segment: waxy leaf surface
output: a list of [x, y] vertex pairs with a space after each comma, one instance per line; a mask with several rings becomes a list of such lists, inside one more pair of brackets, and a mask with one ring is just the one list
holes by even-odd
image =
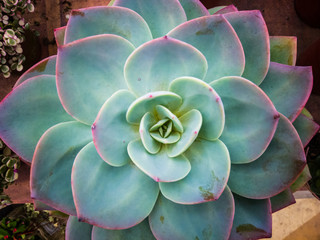
[[145, 220], [132, 228], [131, 228], [123, 230], [110, 230], [97, 227], [93, 226], [92, 236], [92, 240], [145, 240], [155, 240], [155, 239], [151, 231], [149, 226], [148, 219]]
[[244, 70], [245, 64], [245, 57], [241, 43], [236, 33], [228, 21], [221, 15], [215, 15], [213, 16], [208, 16], [195, 19], [180, 25], [168, 33], [169, 36], [190, 44], [203, 53], [208, 63], [208, 70], [204, 80], [208, 83], [224, 76], [241, 76]]
[[136, 47], [152, 39], [152, 36], [149, 27], [142, 17], [135, 12], [129, 9], [120, 7], [101, 7], [93, 7], [76, 10], [73, 10], [67, 26], [65, 41], [67, 43], [90, 36], [102, 34], [114, 34], [122, 37], [128, 40]]
[[78, 239], [85, 240], [91, 240], [92, 227], [94, 226], [84, 222], [79, 222], [78, 218], [73, 216], [69, 216], [66, 227], [66, 235], [65, 233], [66, 240], [80, 240]]
[[137, 140], [129, 143], [128, 148], [128, 152], [131, 159], [141, 170], [153, 179], [158, 182], [170, 182], [177, 181], [185, 177], [189, 172], [191, 167], [189, 160], [182, 155], [175, 157], [169, 157], [167, 154], [167, 147], [164, 145], [162, 145], [161, 149], [157, 154], [153, 155], [146, 151], [141, 141]]
[[296, 203], [295, 199], [290, 188], [288, 188], [273, 197], [270, 198], [272, 209], [272, 213], [276, 212], [286, 207], [295, 203]]
[[271, 142], [264, 154], [253, 162], [245, 164], [232, 164], [228, 185], [232, 191], [244, 197], [259, 199], [272, 197], [289, 187], [295, 180], [306, 164], [306, 160], [303, 146], [298, 135], [298, 134], [288, 119], [281, 114], [277, 129]]
[[168, 145], [168, 156], [171, 157], [176, 157], [185, 152], [194, 141], [197, 137], [201, 128], [203, 120], [201, 113], [197, 110], [193, 109], [181, 116], [179, 119], [183, 127], [184, 131], [181, 135], [180, 139], [178, 142]]
[[54, 29], [54, 34], [57, 46], [58, 47], [65, 44], [64, 40], [65, 38], [66, 26], [62, 27]]
[[161, 148], [161, 144], [152, 137], [149, 131], [149, 130], [156, 122], [155, 118], [153, 116], [150, 112], [147, 112], [143, 117], [141, 120], [140, 126], [139, 129], [140, 137], [143, 145], [148, 152], [152, 154], [156, 154]]
[[183, 100], [183, 102], [177, 113], [180, 116], [193, 109], [197, 109], [201, 113], [203, 121], [202, 123], [202, 127], [199, 134], [200, 137], [210, 140], [214, 140], [218, 138], [221, 134], [223, 130], [225, 121], [224, 107], [219, 96], [211, 86], [204, 82], [198, 79], [189, 77], [181, 77], [171, 82], [169, 90], [179, 95]]
[[303, 114], [300, 114], [295, 120], [293, 123], [293, 125], [297, 131], [302, 142], [304, 147], [306, 147], [313, 137], [318, 131], [319, 129], [319, 125], [315, 122]]
[[154, 38], [162, 37], [163, 36], [172, 29], [178, 25], [186, 21], [187, 19], [186, 15], [183, 9], [178, 0], [150, 0], [146, 1], [142, 0], [129, 0], [131, 1], [123, 0], [116, 0], [112, 6], [119, 6], [131, 9], [141, 15], [148, 24]]
[[120, 89], [127, 89], [123, 74], [123, 67], [126, 60], [129, 55], [134, 49], [133, 45], [123, 38], [115, 35], [106, 34], [86, 38], [61, 46], [58, 51], [57, 68], [57, 86], [60, 99], [68, 113], [80, 121], [90, 125], [93, 123], [103, 103], [116, 91]]
[[279, 36], [270, 36], [270, 61], [293, 66], [295, 65], [297, 56], [297, 38], [295, 37]]
[[251, 199], [244, 198], [236, 194], [233, 194], [235, 203], [235, 212], [233, 224], [231, 234], [229, 240], [244, 240], [251, 239], [270, 238], [272, 230], [271, 207], [270, 200], [268, 199], [259, 200]]
[[189, 20], [200, 17], [204, 16], [209, 15], [209, 13], [205, 6], [198, 0], [179, 0], [179, 1], [183, 8], [187, 17], [187, 20]]
[[56, 73], [56, 60], [57, 56], [56, 55], [52, 55], [54, 56], [51, 56], [42, 60], [30, 68], [22, 74], [15, 84], [14, 87], [16, 87], [22, 83], [23, 82], [32, 77], [42, 75], [55, 75]]
[[94, 143], [99, 154], [104, 161], [113, 166], [121, 166], [125, 164], [129, 161], [129, 157], [127, 153], [127, 145], [131, 140], [139, 138], [138, 127], [130, 124], [126, 120], [126, 112], [131, 103], [136, 99], [133, 94], [126, 90], [119, 90], [110, 97], [104, 104], [99, 112], [94, 124], [92, 126], [92, 132]]
[[208, 67], [206, 59], [199, 50], [188, 44], [178, 40], [166, 36], [161, 38], [156, 39], [144, 44], [138, 48], [131, 54], [126, 63], [124, 71], [125, 77], [129, 88], [138, 96], [140, 96], [150, 92], [159, 91], [167, 91], [171, 81], [178, 77], [185, 76], [190, 76], [203, 79], [206, 73]]
[[304, 67], [290, 66], [282, 64], [272, 62], [267, 75], [263, 82], [260, 86], [263, 91], [267, 94], [279, 112], [286, 116], [289, 120], [294, 121], [302, 110], [306, 103], [311, 93], [313, 80], [312, 71], [312, 67]]
[[72, 122], [60, 123], [47, 130], [40, 139], [35, 150], [31, 172], [31, 197], [44, 202], [53, 207], [70, 215], [76, 215], [71, 188], [71, 180], [70, 176], [74, 160], [79, 151], [88, 143], [92, 140], [91, 130], [89, 126], [83, 124], [75, 121]]
[[230, 153], [231, 161], [233, 163], [245, 163], [250, 162], [258, 158], [265, 150], [269, 144], [275, 132], [279, 116], [271, 101], [261, 89], [251, 82], [241, 77], [226, 77], [215, 81], [210, 84], [216, 91], [221, 98], [224, 107], [225, 115], [225, 125], [224, 130], [220, 138], [226, 145]]
[[197, 139], [184, 154], [189, 160], [191, 164], [191, 171], [186, 177], [179, 181], [171, 183], [160, 183], [160, 190], [165, 197], [177, 203], [184, 204], [192, 204], [215, 200], [219, 198], [226, 186], [230, 170], [230, 160], [228, 151], [225, 145], [219, 140], [213, 141], [209, 141], [202, 139]]
[[193, 239], [228, 239], [232, 224], [234, 213], [234, 201], [231, 192], [227, 186], [225, 190], [218, 200], [200, 204], [192, 205], [187, 205], [177, 204], [172, 202], [161, 195], [160, 195], [156, 205], [149, 218], [151, 229], [155, 237], [162, 240], [170, 240], [174, 239], [178, 240]]
[[223, 16], [229, 21], [236, 32], [242, 44], [245, 55], [245, 68], [242, 76], [258, 85], [262, 82], [268, 71], [270, 60], [270, 51], [269, 36], [267, 28], [261, 12], [257, 10], [252, 11], [242, 11], [227, 13]]
[[[75, 160], [72, 173], [72, 189], [78, 217], [93, 225], [104, 228], [111, 229], [125, 229], [136, 225], [149, 215], [156, 201], [159, 191], [158, 184], [147, 176], [131, 163], [121, 167], [113, 167], [109, 165], [104, 161], [100, 157], [96, 151], [93, 143], [90, 143], [80, 151]], [[94, 189], [94, 194], [87, 194], [93, 191]]]
[[171, 110], [177, 109], [181, 104], [182, 100], [180, 96], [174, 93], [166, 91], [160, 91], [156, 92], [151, 92], [135, 100], [129, 107], [127, 111], [126, 118], [129, 123], [138, 124], [139, 124], [141, 119], [147, 111], [148, 112], [154, 112], [156, 106], [158, 105], [162, 105], [166, 107]]
[[[0, 104], [0, 135], [2, 140], [17, 154], [27, 162], [31, 162], [36, 145], [42, 134], [49, 128], [57, 123], [74, 120], [71, 116], [67, 114], [60, 103], [55, 84], [55, 77], [50, 75], [40, 75], [32, 78], [15, 88]], [[11, 132], [7, 130], [11, 128]]]

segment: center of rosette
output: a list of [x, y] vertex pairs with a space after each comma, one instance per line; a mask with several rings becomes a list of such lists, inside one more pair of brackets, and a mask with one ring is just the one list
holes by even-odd
[[177, 142], [180, 138], [181, 133], [183, 132], [183, 128], [182, 125], [179, 120], [170, 110], [165, 107], [161, 105], [157, 105], [155, 108], [155, 118], [157, 118], [158, 119], [156, 123], [152, 125], [149, 129], [150, 136], [155, 140], [158, 142], [165, 144], [171, 144]]

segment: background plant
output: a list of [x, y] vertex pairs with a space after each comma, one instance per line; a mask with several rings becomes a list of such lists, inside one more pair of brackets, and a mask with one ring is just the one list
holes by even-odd
[[48, 240], [55, 239], [53, 240], [63, 239], [64, 232], [65, 226], [65, 216], [62, 216], [56, 213], [58, 211], [36, 211], [33, 204], [28, 203], [22, 205], [16, 206], [15, 209], [0, 221], [0, 239], [16, 240], [21, 239], [35, 240], [39, 239], [40, 240], [44, 239]]
[[0, 209], [6, 206], [11, 203], [10, 198], [6, 195], [3, 193], [4, 189], [8, 188], [8, 186], [18, 179], [18, 168], [19, 168], [21, 164], [20, 160], [17, 155], [10, 150], [2, 141], [0, 138], [0, 199], [1, 203], [0, 205]]
[[25, 39], [24, 32], [30, 28], [29, 22], [28, 24], [23, 17], [23, 15], [26, 11], [33, 12], [34, 10], [34, 3], [30, 0], [3, 0], [1, 4], [0, 21], [0, 67], [2, 75], [6, 78], [10, 77], [12, 71], [22, 71], [23, 67], [23, 63], [25, 60], [25, 56], [22, 54], [23, 50], [21, 44]]

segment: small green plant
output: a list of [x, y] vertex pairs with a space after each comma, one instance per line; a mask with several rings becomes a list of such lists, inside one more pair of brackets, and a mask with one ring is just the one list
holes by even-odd
[[49, 240], [53, 239], [55, 240], [60, 239], [64, 236], [64, 232], [66, 220], [66, 216], [57, 215], [56, 211], [34, 211], [34, 204], [28, 203], [17, 207], [5, 217], [1, 220], [0, 225], [0, 239], [17, 240], [23, 239], [30, 240], [39, 240], [44, 239]]
[[34, 10], [34, 6], [31, 0], [3, 0], [0, 4], [1, 8], [0, 17], [0, 67], [2, 75], [6, 78], [10, 77], [12, 71], [22, 71], [23, 67], [23, 63], [25, 60], [25, 56], [22, 54], [23, 50], [21, 44], [25, 39], [24, 32], [30, 28], [29, 23], [25, 22], [23, 15], [26, 11], [33, 12]]
[[18, 168], [19, 168], [21, 164], [20, 160], [17, 155], [10, 150], [2, 141], [0, 138], [0, 208], [4, 207], [9, 204], [11, 203], [10, 199], [7, 195], [3, 194], [4, 189], [5, 189], [18, 178]]

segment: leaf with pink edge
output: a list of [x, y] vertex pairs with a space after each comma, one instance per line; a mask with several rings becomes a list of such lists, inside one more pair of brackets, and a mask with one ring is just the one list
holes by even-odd
[[253, 162], [245, 164], [232, 164], [228, 185], [232, 191], [244, 197], [258, 199], [269, 198], [281, 192], [289, 187], [296, 179], [306, 165], [306, 159], [303, 147], [298, 134], [291, 123], [287, 118], [280, 114], [280, 118], [277, 129], [271, 142], [264, 154]]
[[251, 239], [270, 238], [272, 230], [271, 207], [270, 200], [268, 199], [259, 200], [251, 199], [244, 198], [236, 194], [233, 194], [235, 203], [235, 212], [233, 224], [231, 234], [229, 240], [244, 240]]
[[19, 79], [17, 81], [14, 86], [15, 88], [23, 82], [32, 77], [42, 75], [55, 75], [56, 73], [56, 55], [54, 55], [44, 59], [33, 66], [23, 73]]
[[202, 126], [199, 133], [199, 136], [208, 140], [214, 140], [218, 138], [222, 133], [225, 123], [225, 119], [224, 108], [220, 97], [210, 85], [198, 79], [189, 77], [182, 77], [176, 79], [172, 81], [169, 87], [169, 90], [179, 95], [183, 99], [183, 103], [179, 108], [176, 113], [180, 116], [193, 109], [197, 109], [201, 113], [203, 121], [202, 122]]
[[71, 216], [69, 216], [66, 227], [65, 239], [68, 240], [77, 240], [81, 239], [82, 240], [91, 240], [92, 230], [93, 226], [89, 224], [84, 222], [80, 222], [77, 217]]
[[129, 106], [126, 114], [126, 118], [129, 123], [135, 124], [139, 124], [142, 118], [146, 112], [153, 112], [155, 108], [157, 105], [161, 105], [166, 107], [171, 110], [175, 110], [181, 105], [182, 101], [181, 97], [178, 95], [174, 93], [167, 91], [158, 91], [156, 92], [149, 92], [149, 93], [138, 98]]
[[204, 16], [209, 15], [209, 13], [206, 7], [198, 0], [179, 0], [179, 1], [183, 8], [186, 14], [187, 18], [187, 20], [189, 20], [200, 17]]
[[174, 202], [182, 204], [193, 204], [216, 200], [220, 197], [227, 183], [230, 170], [230, 159], [228, 151], [225, 145], [220, 140], [212, 141], [207, 141], [203, 139], [197, 139], [184, 154], [190, 161], [191, 165], [191, 171], [186, 177], [179, 181], [171, 183], [160, 183], [160, 190], [165, 197]]
[[142, 143], [141, 140], [136, 140], [130, 142], [128, 146], [128, 152], [131, 159], [135, 164], [138, 167], [146, 174], [151, 178], [158, 182], [172, 182], [177, 181], [185, 177], [190, 171], [191, 167], [190, 163], [188, 159], [182, 155], [177, 156], [172, 158], [167, 155], [167, 146], [163, 145], [158, 153], [154, 155], [147, 152]]
[[60, 46], [57, 59], [57, 86], [60, 99], [68, 113], [80, 121], [90, 125], [93, 123], [100, 109], [105, 101], [117, 90], [127, 88], [123, 75], [123, 67], [126, 60], [129, 55], [134, 49], [133, 45], [123, 38], [115, 35], [107, 34], [103, 35], [99, 35], [75, 41], [66, 45]]
[[233, 5], [229, 5], [227, 6], [220, 6], [212, 8], [208, 10], [211, 15], [216, 14], [224, 14], [232, 12], [236, 12], [239, 10]]
[[131, 9], [136, 12], [143, 17], [143, 19], [147, 22], [154, 38], [162, 37], [173, 28], [187, 20], [187, 18], [183, 8], [178, 0], [150, 0], [146, 1], [140, 0], [129, 0], [131, 1], [123, 0], [116, 0], [112, 6], [118, 6], [127, 8]]
[[55, 77], [48, 75], [41, 75], [29, 79], [14, 89], [0, 104], [0, 137], [11, 149], [23, 159], [28, 162], [31, 162], [36, 145], [42, 134], [49, 128], [57, 123], [75, 120], [65, 112], [59, 100], [55, 84]]
[[251, 11], [242, 11], [227, 13], [223, 16], [229, 21], [236, 32], [242, 44], [244, 50], [245, 56], [245, 68], [242, 76], [258, 85], [262, 82], [266, 75], [267, 74], [270, 62], [270, 51], [269, 36], [266, 24], [260, 11], [256, 10]]
[[57, 46], [58, 47], [62, 45], [64, 45], [64, 41], [65, 37], [66, 26], [65, 26], [63, 27], [62, 27], [54, 29], [54, 34]]
[[241, 77], [225, 77], [215, 81], [210, 84], [220, 97], [223, 103], [225, 114], [225, 125], [224, 130], [220, 138], [226, 145], [230, 153], [231, 162], [235, 164], [240, 163], [246, 163], [251, 162], [258, 158], [266, 149], [270, 142], [273, 136], [277, 126], [279, 115], [269, 98], [267, 96], [261, 89], [251, 82]]
[[139, 138], [138, 126], [129, 124], [126, 120], [126, 110], [135, 99], [134, 95], [130, 92], [126, 90], [119, 90], [110, 97], [104, 104], [100, 110], [95, 122], [92, 126], [92, 132], [94, 143], [98, 152], [102, 159], [112, 166], [122, 166], [129, 162], [129, 157], [127, 151], [127, 145], [131, 140]]
[[177, 204], [160, 195], [155, 207], [151, 213], [149, 219], [151, 229], [154, 235], [157, 239], [168, 240], [175, 239], [179, 240], [188, 239], [228, 239], [232, 225], [234, 214], [234, 202], [232, 194], [227, 186], [226, 189], [218, 200], [194, 205], [187, 205]]
[[34, 210], [38, 211], [47, 210], [56, 210], [56, 209], [38, 200], [34, 199], [33, 198], [33, 202]]
[[153, 235], [151, 231], [149, 226], [148, 219], [145, 219], [144, 221], [133, 227], [128, 229], [122, 230], [111, 230], [95, 227], [93, 227], [92, 236], [92, 240], [156, 240]]
[[31, 197], [38, 200], [42, 201], [58, 210], [68, 213], [70, 215], [76, 215], [76, 211], [73, 200], [71, 186], [71, 170], [77, 153], [88, 143], [92, 140], [91, 130], [89, 126], [83, 124], [75, 121], [70, 122], [61, 123], [54, 126], [45, 132], [38, 142], [34, 155], [31, 170]]
[[[142, 172], [132, 163], [127, 164], [121, 167], [113, 167], [107, 164], [97, 153], [93, 143], [90, 143], [80, 151], [75, 160], [71, 177], [72, 181], [72, 190], [77, 211], [77, 215], [79, 219], [99, 227], [110, 229], [125, 229], [133, 226], [139, 223], [149, 215], [156, 201], [159, 191], [158, 184]], [[95, 194], [87, 194], [93, 190]]]
[[214, 15], [212, 16], [206, 16], [192, 20], [180, 25], [168, 33], [169, 36], [187, 43], [198, 49], [206, 57], [208, 64], [208, 71], [203, 81], [210, 82], [224, 76], [241, 76], [244, 70], [245, 64], [245, 57], [241, 43], [236, 33], [228, 21], [221, 15]]
[[131, 42], [136, 47], [152, 39], [152, 36], [149, 27], [142, 17], [135, 12], [129, 9], [121, 7], [110, 7], [100, 6], [98, 7], [91, 7], [72, 11], [71, 16], [68, 22], [65, 39], [65, 43], [69, 43], [76, 40], [91, 36], [102, 34], [112, 34], [120, 36]]
[[196, 110], [197, 109], [192, 109], [180, 117], [179, 118], [180, 121], [183, 127], [184, 131], [181, 135], [179, 141], [168, 145], [167, 148], [167, 152], [169, 157], [176, 157], [185, 152], [192, 144], [198, 136], [199, 133], [202, 125], [203, 119], [201, 114], [200, 111]]
[[312, 71], [311, 67], [290, 66], [273, 62], [272, 62], [269, 69], [268, 73], [266, 77], [260, 86], [263, 91], [267, 94], [275, 106], [278, 111], [284, 115], [293, 122], [298, 116], [304, 107], [311, 93], [313, 81]]
[[295, 37], [283, 36], [270, 36], [270, 61], [293, 66], [295, 65], [297, 56], [297, 38]]
[[188, 44], [166, 36], [165, 37], [153, 40], [137, 48], [129, 57], [125, 65], [124, 70], [125, 78], [129, 87], [135, 94], [139, 96], [156, 91], [167, 91], [170, 83], [175, 78], [183, 76], [189, 76], [203, 79], [207, 71], [208, 66], [205, 58], [199, 50]]
[[272, 210], [272, 213], [276, 212], [282, 209], [295, 203], [296, 203], [295, 199], [289, 187], [288, 189], [286, 189], [280, 193], [270, 198]]
[[315, 122], [303, 114], [301, 114], [294, 120], [293, 125], [297, 131], [304, 146], [305, 147], [306, 147], [313, 137], [318, 131], [320, 126]]

